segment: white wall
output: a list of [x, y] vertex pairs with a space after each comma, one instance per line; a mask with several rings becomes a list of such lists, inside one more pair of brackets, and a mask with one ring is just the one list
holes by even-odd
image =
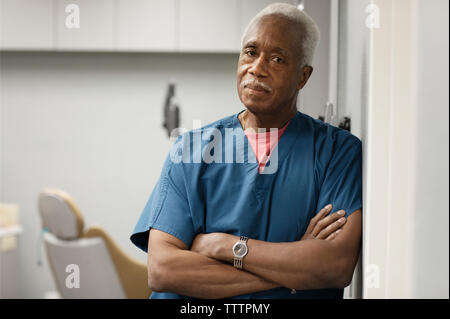
[[1, 126], [3, 150], [1, 171], [2, 177], [1, 201], [19, 203], [24, 232], [20, 239], [21, 295], [27, 298], [42, 298], [45, 292], [55, 288], [43, 253], [44, 268], [37, 265], [40, 222], [36, 205], [37, 195], [41, 188], [47, 186], [62, 188], [72, 195], [84, 215], [87, 225], [97, 223], [104, 227], [127, 253], [145, 262], [145, 255], [132, 245], [128, 238], [159, 176], [163, 161], [171, 144], [161, 126], [166, 84], [172, 78], [178, 82], [178, 93], [182, 110], [182, 126], [191, 129], [193, 119], [200, 119], [205, 124], [239, 111], [243, 108], [237, 96], [235, 75], [237, 63], [237, 55], [121, 54], [97, 53], [37, 53], [1, 52]]
[[414, 241], [413, 266], [414, 284], [413, 282], [414, 296], [420, 298], [449, 298], [449, 146], [449, 13], [449, 2], [445, 0], [430, 0], [428, 1], [417, 1], [418, 8], [417, 13], [418, 33], [417, 50], [417, 66], [418, 70], [415, 112], [415, 138], [416, 142], [415, 151]]
[[369, 63], [369, 29], [365, 26], [366, 14], [365, 9], [371, 0], [339, 0], [339, 47], [338, 88], [338, 114], [340, 122], [346, 116], [351, 118], [351, 130], [353, 134], [365, 141], [364, 131], [365, 121], [365, 111], [367, 107], [367, 79]]
[[3, 164], [2, 166], [3, 160], [3, 132], [4, 126], [2, 125], [3, 121], [3, 103], [1, 103], [2, 99], [2, 92], [1, 87], [3, 87], [2, 81], [3, 77], [1, 76], [2, 72], [2, 65], [1, 61], [2, 59], [2, 55], [0, 52], [0, 201], [2, 200], [3, 188], [3, 169], [2, 171]]
[[306, 85], [300, 93], [297, 104], [300, 111], [308, 114], [315, 118], [324, 114], [325, 105], [328, 100], [329, 76], [330, 69], [329, 65], [330, 45], [330, 0], [305, 0], [305, 12], [313, 18], [319, 28], [321, 35], [320, 41], [315, 53], [313, 64], [314, 69], [312, 74]]

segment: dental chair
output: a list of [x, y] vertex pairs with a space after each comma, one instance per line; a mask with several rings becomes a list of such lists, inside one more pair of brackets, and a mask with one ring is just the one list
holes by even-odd
[[100, 226], [92, 226], [84, 232], [84, 222], [80, 211], [70, 196], [62, 190], [46, 188], [39, 193], [38, 200], [38, 206], [43, 228], [43, 238], [50, 267], [58, 290], [62, 298], [88, 299], [93, 298], [109, 299], [114, 298], [149, 298], [151, 291], [148, 286], [147, 273], [147, 268], [145, 264], [131, 258], [122, 251]]

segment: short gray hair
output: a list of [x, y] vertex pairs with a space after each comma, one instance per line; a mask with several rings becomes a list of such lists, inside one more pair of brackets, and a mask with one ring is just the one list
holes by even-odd
[[287, 18], [293, 22], [301, 25], [300, 35], [302, 33], [301, 46], [301, 52], [302, 54], [300, 64], [300, 68], [307, 65], [312, 66], [315, 51], [320, 39], [320, 32], [314, 20], [306, 13], [300, 10], [295, 6], [287, 3], [274, 3], [269, 5], [257, 14], [250, 22], [247, 26], [244, 32], [241, 40], [241, 44], [244, 45], [243, 41], [251, 25], [264, 16], [275, 15], [281, 15]]

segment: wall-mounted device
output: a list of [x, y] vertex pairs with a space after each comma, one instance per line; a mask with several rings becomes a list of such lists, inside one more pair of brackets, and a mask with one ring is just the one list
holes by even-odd
[[337, 113], [336, 106], [332, 103], [329, 101], [328, 101], [325, 106], [324, 114], [319, 116], [318, 118], [324, 122], [328, 123], [332, 125], [335, 125], [335, 122]]
[[175, 83], [169, 83], [166, 96], [163, 112], [164, 117], [163, 122], [163, 126], [167, 131], [168, 137], [174, 137], [178, 136], [178, 131], [172, 131], [179, 128], [180, 120], [180, 112], [175, 90]]
[[351, 119], [348, 117], [344, 117], [344, 118], [339, 124], [339, 128], [341, 128], [350, 132], [351, 132]]
[[[336, 106], [331, 103], [332, 102], [327, 102], [325, 108], [325, 110], [324, 115], [319, 115], [318, 119], [324, 122], [333, 125], [337, 124], [336, 123], [336, 115], [337, 113]], [[351, 132], [351, 119], [348, 117], [344, 117], [344, 118], [340, 123], [339, 121], [338, 127], [347, 131]]]

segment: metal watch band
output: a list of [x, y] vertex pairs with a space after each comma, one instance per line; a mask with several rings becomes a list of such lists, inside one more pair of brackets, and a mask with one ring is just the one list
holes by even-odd
[[[234, 267], [239, 268], [237, 269], [242, 269], [243, 267], [243, 257], [245, 257], [246, 256], [240, 257], [238, 257], [234, 256]], [[247, 245], [248, 237], [244, 236], [240, 236], [238, 243], [243, 243], [246, 247]]]
[[235, 257], [234, 260], [234, 267], [241, 269], [242, 269], [243, 261], [242, 263], [243, 259], [241, 258], [239, 258]]

